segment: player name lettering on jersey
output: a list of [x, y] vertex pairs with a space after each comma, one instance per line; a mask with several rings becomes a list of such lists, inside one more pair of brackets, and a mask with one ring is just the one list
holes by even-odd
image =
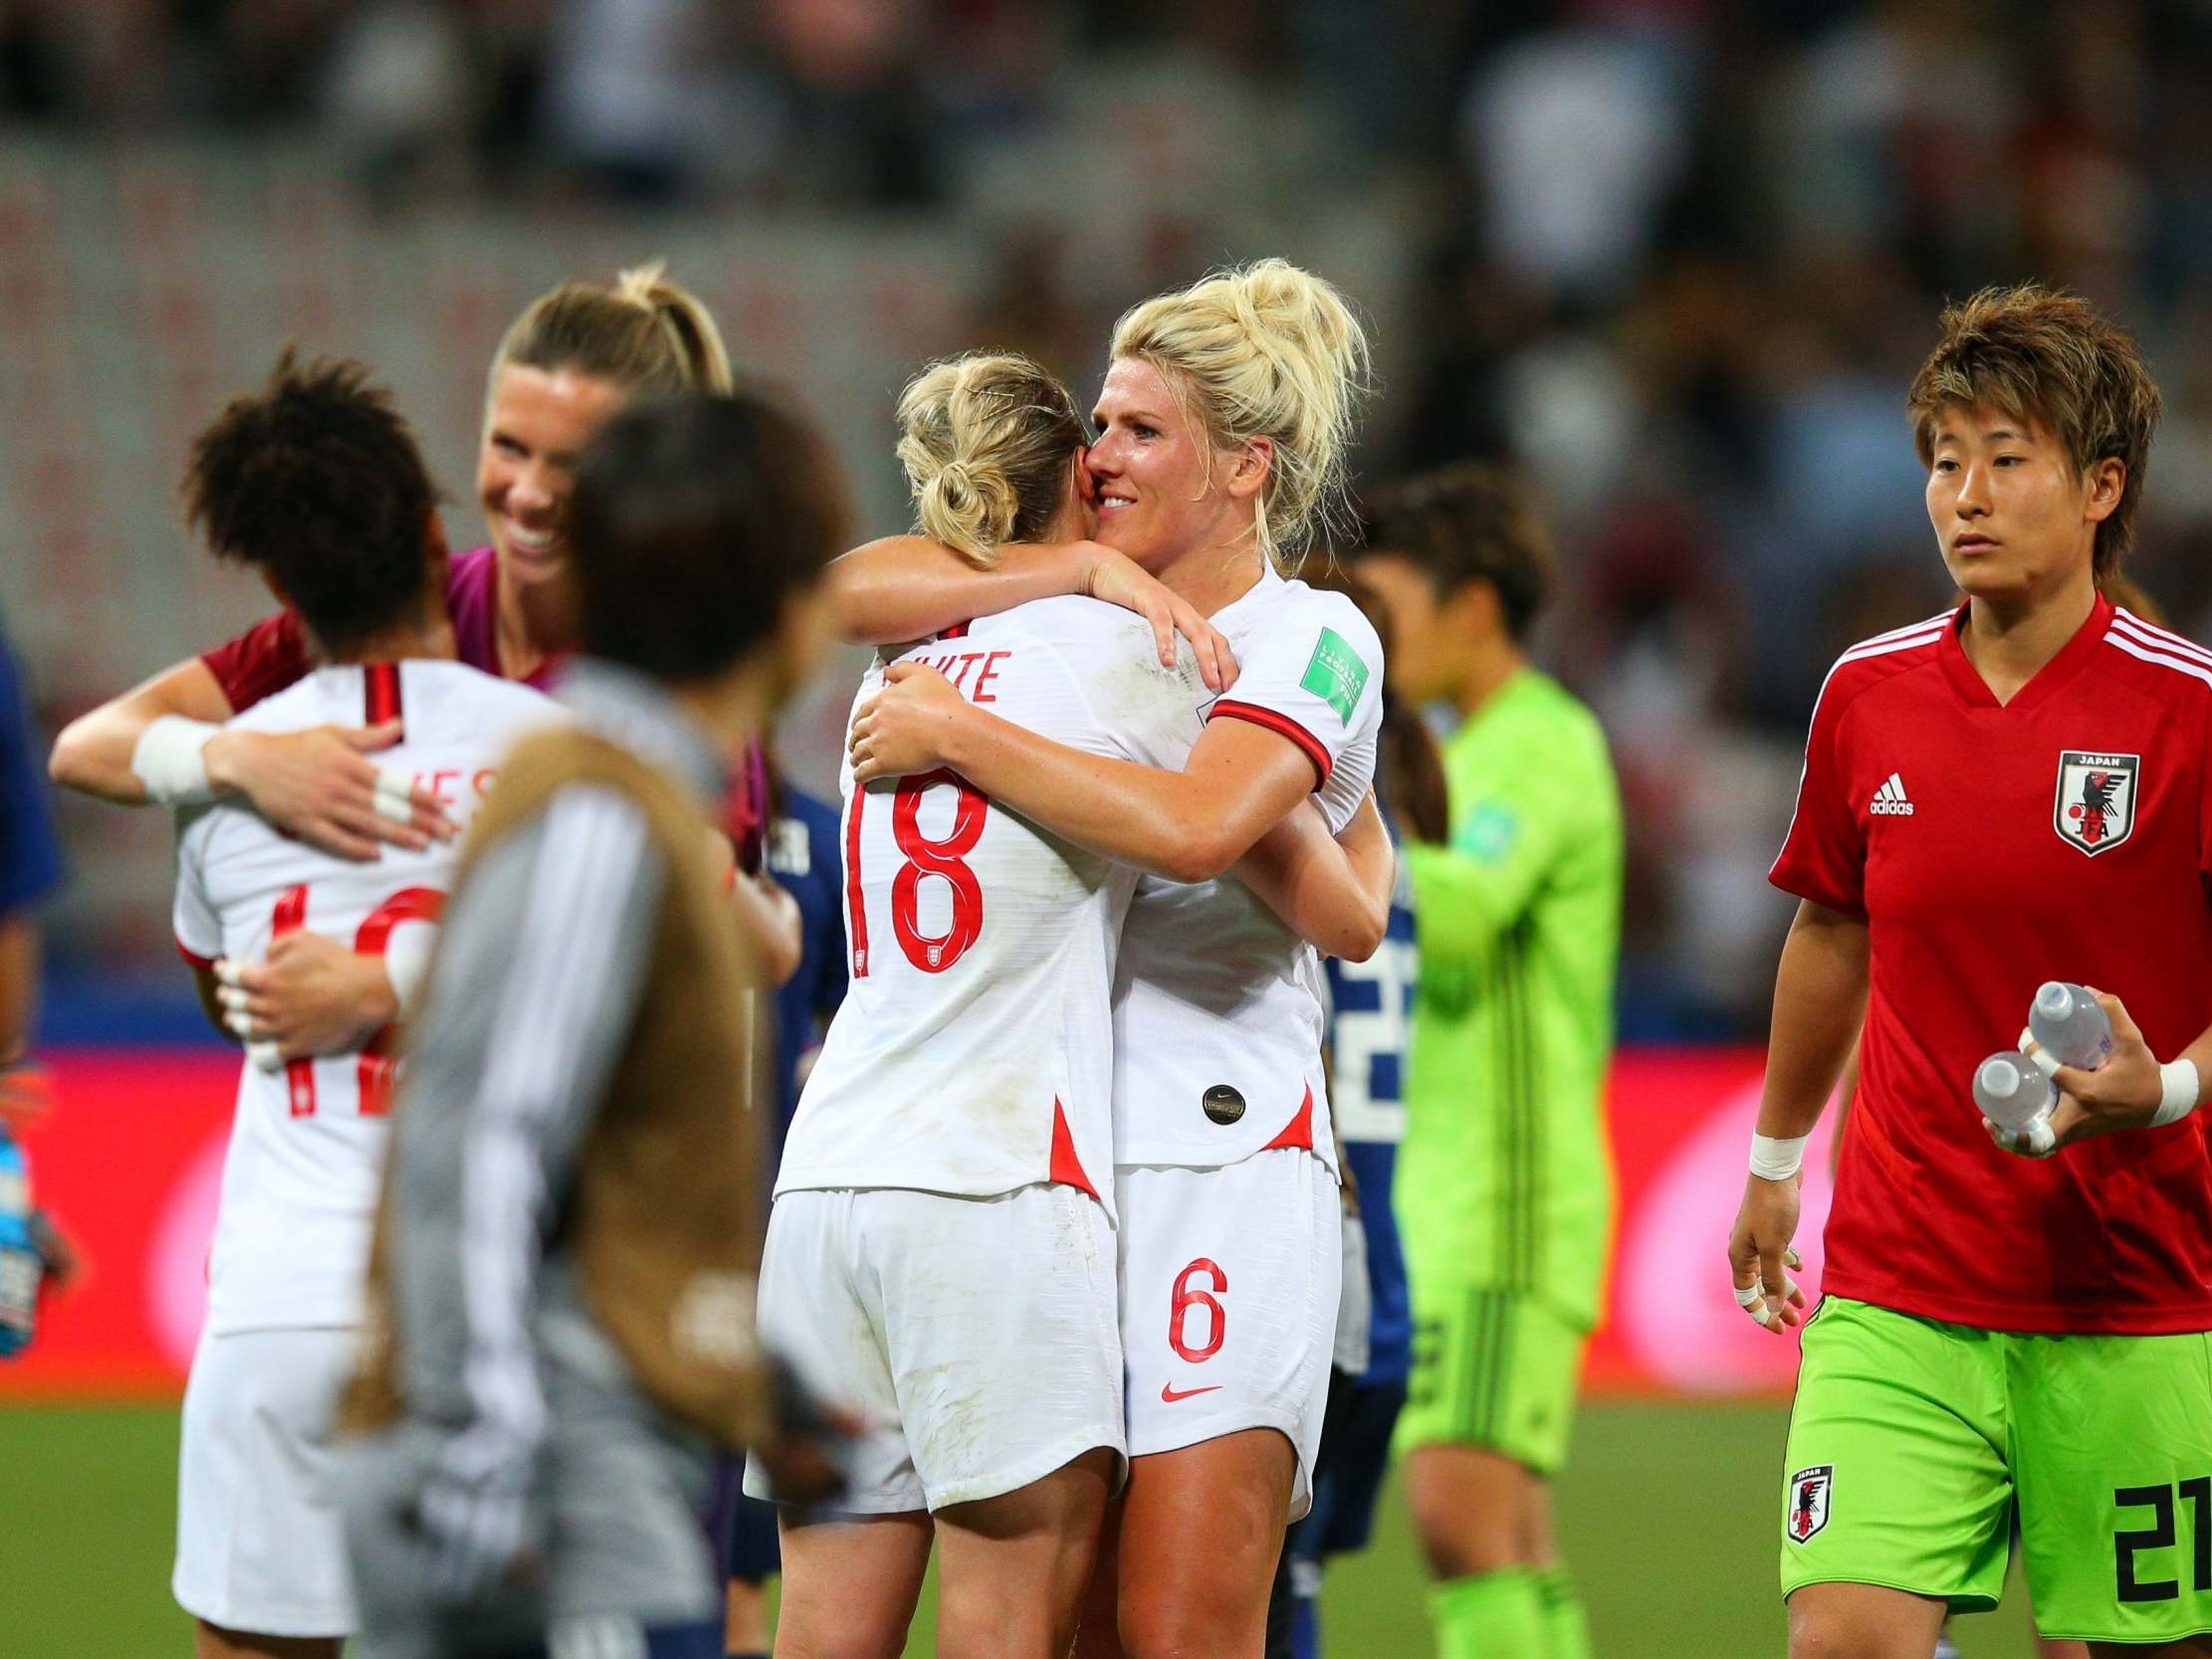
[[497, 776], [497, 767], [486, 766], [469, 770], [453, 767], [418, 770], [409, 773], [412, 785], [437, 799], [458, 828], [465, 829], [488, 794]]
[[995, 691], [990, 689], [999, 676], [1003, 663], [1015, 654], [1010, 648], [953, 653], [925, 650], [902, 659], [937, 670], [968, 700], [978, 705], [998, 703], [999, 699]]

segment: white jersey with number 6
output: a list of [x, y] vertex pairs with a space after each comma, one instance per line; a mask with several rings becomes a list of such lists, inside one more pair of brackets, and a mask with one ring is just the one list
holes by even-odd
[[[213, 1334], [357, 1325], [395, 1065], [388, 1027], [355, 1052], [293, 1062], [275, 1073], [243, 1066], [209, 1265], [208, 1328]], [[458, 844], [434, 845], [421, 853], [386, 845], [376, 861], [352, 862], [325, 854], [279, 831], [241, 801], [195, 812], [180, 834], [174, 924], [179, 949], [193, 963], [259, 961], [277, 934], [305, 929], [369, 954], [426, 949], [458, 858]], [[439, 796], [464, 827], [490, 786], [500, 757], [524, 730], [566, 718], [549, 697], [456, 663], [417, 660], [324, 668], [238, 717], [232, 726], [270, 733], [402, 720], [402, 740], [372, 757]]]
[[[842, 775], [849, 988], [807, 1082], [785, 1144], [775, 1192], [828, 1188], [905, 1188], [983, 1198], [1051, 1179], [1083, 1187], [1110, 1208], [1112, 1062], [1109, 1000], [1119, 937], [1135, 872], [1045, 833], [944, 770], [856, 789], [848, 760]], [[978, 620], [967, 631], [908, 649], [900, 659], [936, 666], [969, 701], [1066, 745], [1155, 766], [1180, 766], [1204, 690], [1187, 650], [1176, 670], [1160, 666], [1148, 624], [1127, 612], [1085, 598], [1050, 598]], [[863, 680], [854, 712], [881, 688], [882, 663]]]
[[[1321, 1059], [1324, 988], [1318, 955], [1239, 882], [1227, 876], [1198, 884], [1143, 880], [1125, 925], [1115, 997], [1117, 1163], [1211, 1167], [1232, 1163], [1272, 1146], [1303, 1146], [1336, 1167]], [[1253, 588], [1210, 618], [1232, 645], [1240, 669], [1235, 685], [1204, 709], [1205, 721], [1234, 719], [1261, 726], [1293, 742], [1314, 767], [1316, 803], [1333, 833], [1346, 827], [1369, 789], [1374, 772], [1384, 664], [1378, 636], [1349, 597], [1280, 578], [1270, 568]]]

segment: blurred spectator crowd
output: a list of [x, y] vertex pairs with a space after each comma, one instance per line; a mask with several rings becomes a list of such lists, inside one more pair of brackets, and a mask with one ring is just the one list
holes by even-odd
[[[966, 313], [937, 346], [1024, 347], [1086, 387], [1112, 311], [1135, 294], [1250, 248], [1216, 230], [1189, 151], [1153, 141], [1160, 107], [1239, 102], [1254, 114], [1217, 162], [1295, 224], [1302, 201], [1379, 203], [1395, 292], [1355, 294], [1383, 320], [1385, 385], [1360, 457], [1366, 478], [1472, 454], [1517, 458], [1542, 484], [1558, 529], [1566, 585], [1542, 654], [1609, 722], [1630, 802], [1632, 863], [1623, 1023], [1636, 1035], [1758, 1032], [1786, 906], [1762, 882], [1789, 811], [1804, 721], [1826, 665], [1845, 644], [1947, 603], [1900, 403], [1944, 297], [2030, 277], [2091, 295], [2143, 340], [2169, 400], [2132, 569], [2176, 625], [2202, 637], [2212, 622], [2212, 7], [2201, 0], [1610, 0], [1495, 6], [1413, 0], [0, 0], [0, 131], [131, 140], [187, 133], [318, 144], [367, 213], [484, 201], [505, 211], [605, 203], [737, 220], [797, 211], [892, 227], [965, 214], [979, 266]], [[1105, 285], [1083, 267], [1085, 217], [1143, 204], [1140, 257]]]

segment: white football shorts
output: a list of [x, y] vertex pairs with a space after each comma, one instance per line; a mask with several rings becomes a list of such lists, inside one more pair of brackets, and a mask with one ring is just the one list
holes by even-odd
[[202, 1334], [192, 1362], [182, 1413], [174, 1598], [187, 1612], [231, 1631], [279, 1636], [320, 1637], [347, 1635], [357, 1628], [356, 1604], [348, 1572], [338, 1505], [339, 1481], [332, 1428], [336, 1399], [357, 1349], [357, 1333], [341, 1328]]
[[[898, 1189], [789, 1190], [774, 1201], [760, 1282], [758, 1320], [761, 1339], [822, 1396], [857, 1412], [868, 1426], [847, 1459], [848, 1491], [828, 1508], [860, 1515], [938, 1509], [1017, 1491], [1095, 1447], [1116, 1453], [1116, 1488], [1126, 1470], [1121, 1351], [1116, 1323], [1114, 1231], [1101, 1205], [1073, 1186], [1039, 1183], [991, 1198], [972, 1198]], [[745, 1485], [750, 1496], [774, 1499], [760, 1465], [749, 1462]]]
[[1276, 1428], [1297, 1452], [1290, 1520], [1297, 1520], [1311, 1507], [1311, 1477], [1325, 1411], [1342, 1274], [1341, 1205], [1336, 1180], [1322, 1160], [1305, 1149], [1277, 1147], [1221, 1167], [1117, 1166], [1121, 1323], [1127, 1369], [1129, 1449], [1133, 1457], [1166, 1452], [1257, 1426]]

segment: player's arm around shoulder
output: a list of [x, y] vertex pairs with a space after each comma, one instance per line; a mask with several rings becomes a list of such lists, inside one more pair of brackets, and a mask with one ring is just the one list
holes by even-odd
[[203, 659], [193, 657], [73, 721], [59, 735], [49, 761], [50, 776], [65, 787], [119, 804], [197, 805], [228, 795], [243, 795], [269, 820], [334, 856], [368, 861], [382, 842], [416, 849], [452, 832], [434, 796], [386, 776], [369, 755], [399, 739], [399, 722], [359, 727], [326, 726], [294, 730], [263, 730], [234, 722], [230, 698]]
[[930, 537], [910, 534], [882, 537], [842, 554], [827, 572], [832, 610], [842, 637], [853, 643], [885, 644], [924, 637], [983, 616], [999, 614], [1030, 602], [1065, 595], [1081, 596], [1129, 611], [1144, 620], [1162, 665], [1172, 665], [1181, 640], [1189, 644], [1207, 684], [1217, 690], [1236, 679], [1236, 662], [1227, 641], [1192, 606], [1119, 551], [1091, 541], [1057, 544], [1005, 542], [993, 566], [981, 568]]
[[1313, 788], [1317, 761], [1270, 730], [1230, 721], [1208, 726], [1179, 768], [1156, 767], [1076, 745], [986, 708], [980, 670], [973, 693], [911, 659], [888, 669], [884, 691], [856, 714], [848, 742], [855, 780], [861, 783], [948, 767], [988, 795], [1055, 833], [1123, 864], [1183, 883], [1210, 879], [1224, 870]]
[[62, 786], [119, 804], [146, 804], [152, 797], [147, 780], [132, 768], [139, 742], [156, 721], [168, 716], [206, 727], [201, 743], [235, 712], [219, 681], [202, 659], [195, 657], [179, 663], [70, 722], [59, 734], [49, 758], [49, 776]]

